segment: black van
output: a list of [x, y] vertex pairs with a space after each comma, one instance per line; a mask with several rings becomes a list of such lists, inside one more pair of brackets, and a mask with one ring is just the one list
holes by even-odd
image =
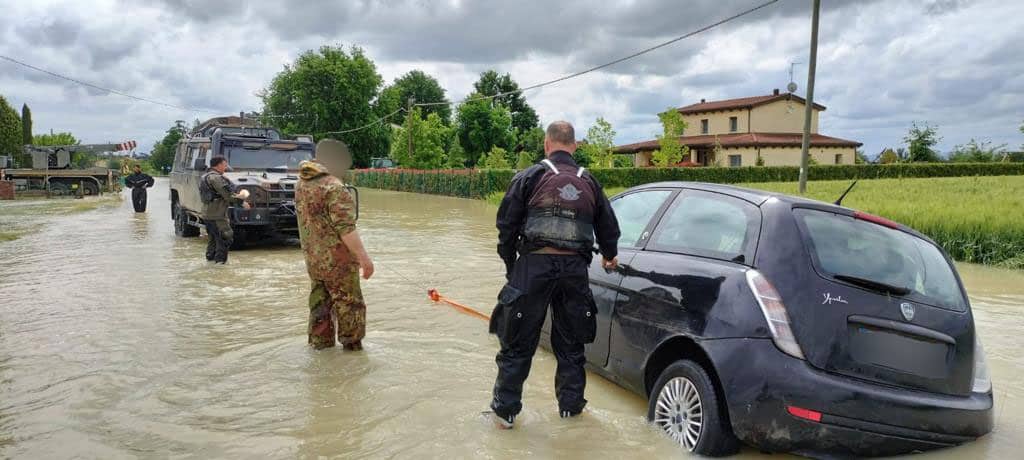
[[802, 453], [812, 455], [891, 455], [965, 443], [990, 432], [993, 426], [992, 387], [966, 293], [951, 260], [932, 240], [907, 227], [866, 213], [811, 200], [722, 185], [677, 182], [650, 184], [631, 189], [611, 199], [622, 229], [619, 270], [607, 273], [596, 259], [589, 272], [598, 310], [598, 339], [586, 349], [591, 370], [649, 398], [648, 419], [687, 450], [712, 457], [735, 453], [741, 441], [764, 451]]

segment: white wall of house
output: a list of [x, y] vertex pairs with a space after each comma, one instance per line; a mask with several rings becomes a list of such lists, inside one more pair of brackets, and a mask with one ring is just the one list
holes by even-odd
[[[718, 135], [738, 133], [745, 133], [749, 131], [749, 115], [747, 109], [742, 109], [686, 115], [682, 116], [687, 125], [682, 135], [686, 136], [713, 135]], [[730, 131], [730, 117], [736, 117], [737, 121], [737, 131]], [[701, 133], [702, 125], [701, 120], [708, 119], [709, 133]]]

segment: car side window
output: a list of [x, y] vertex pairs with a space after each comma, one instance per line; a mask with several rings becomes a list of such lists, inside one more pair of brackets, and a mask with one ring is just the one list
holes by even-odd
[[669, 196], [674, 192], [670, 190], [647, 190], [621, 196], [612, 201], [611, 205], [618, 221], [621, 233], [618, 245], [622, 247], [637, 247], [640, 240], [651, 219]]
[[751, 263], [760, 227], [760, 211], [754, 204], [722, 194], [695, 190], [684, 190], [666, 212], [655, 230], [651, 242], [646, 247], [650, 250], [686, 254], [744, 263]]

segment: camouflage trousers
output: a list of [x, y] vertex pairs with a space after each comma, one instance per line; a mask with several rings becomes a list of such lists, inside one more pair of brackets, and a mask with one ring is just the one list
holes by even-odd
[[332, 281], [313, 280], [309, 297], [308, 344], [317, 349], [334, 347], [336, 338], [344, 345], [357, 345], [365, 337], [366, 307], [361, 293], [358, 266], [344, 270], [342, 274]]

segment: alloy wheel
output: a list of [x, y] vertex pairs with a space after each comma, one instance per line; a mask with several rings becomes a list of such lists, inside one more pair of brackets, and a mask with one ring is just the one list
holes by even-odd
[[695, 385], [688, 379], [684, 377], [677, 377], [672, 379], [663, 386], [658, 396], [654, 423], [661, 428], [675, 441], [686, 450], [691, 452], [696, 448], [701, 436], [704, 418], [701, 399]]

